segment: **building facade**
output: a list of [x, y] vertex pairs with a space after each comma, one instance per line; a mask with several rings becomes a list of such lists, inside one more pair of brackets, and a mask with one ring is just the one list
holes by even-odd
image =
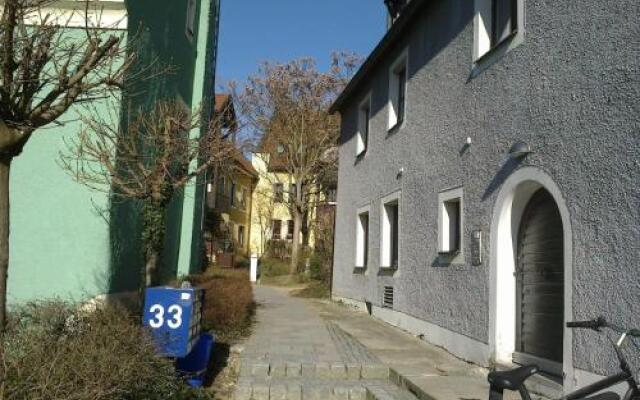
[[[143, 260], [140, 239], [140, 211], [130, 204], [113, 201], [109, 195], [90, 190], [74, 181], [57, 162], [60, 152], [66, 151], [65, 140], [69, 140], [81, 128], [77, 116], [83, 109], [75, 108], [66, 113], [64, 126], [45, 127], [46, 132], [36, 132], [23, 154], [15, 160], [11, 181], [11, 245], [8, 299], [11, 304], [54, 297], [82, 299], [137, 290]], [[125, 110], [148, 107], [160, 98], [179, 98], [194, 111], [211, 99], [213, 94], [218, 22], [219, 2], [189, 0], [179, 1], [137, 0], [131, 3], [120, 0], [94, 1], [89, 7], [96, 7], [92, 14], [93, 22], [135, 44], [141, 61], [156, 60], [177, 69], [177, 73], [144, 81], [146, 86], [135, 99], [128, 98]], [[202, 224], [204, 204], [204, 185], [195, 182], [174, 198], [169, 211], [163, 271], [166, 277], [189, 273], [199, 269], [202, 258]], [[85, 20], [82, 16], [85, 5], [72, 1], [62, 1], [51, 4], [53, 10], [63, 16], [74, 15], [66, 19], [68, 38], [82, 37]], [[107, 104], [97, 99], [95, 109], [107, 111]], [[211, 110], [204, 107], [203, 119], [209, 118]], [[191, 135], [202, 135], [204, 130], [196, 129]]]
[[270, 153], [253, 153], [251, 162], [254, 168], [258, 173], [259, 180], [252, 195], [252, 216], [250, 249], [252, 254], [260, 256], [266, 253], [270, 244], [280, 249], [281, 255], [285, 257], [293, 238], [293, 218], [287, 203], [292, 192], [288, 174], [284, 171], [270, 167]]
[[[640, 136], [638, 77], [640, 69], [637, 47], [639, 6], [632, 0], [609, 6], [521, 0], [410, 0], [394, 21], [389, 30], [332, 108], [342, 114], [333, 289], [333, 297], [373, 311], [373, 315], [443, 347], [462, 358], [483, 365], [537, 363], [568, 390], [616, 369], [615, 357], [604, 335], [563, 328], [566, 321], [604, 317], [630, 329], [640, 325], [637, 259], [640, 254], [640, 195], [638, 191]], [[599, 30], [599, 21], [617, 21]]]

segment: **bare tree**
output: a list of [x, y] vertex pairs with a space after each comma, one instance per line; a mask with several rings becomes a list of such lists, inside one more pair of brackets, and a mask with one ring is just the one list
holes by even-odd
[[[99, 113], [90, 113], [83, 120], [84, 128], [68, 146], [68, 151], [61, 156], [63, 167], [79, 182], [93, 189], [107, 192], [118, 198], [141, 201], [143, 226], [142, 236], [145, 264], [141, 272], [142, 287], [148, 287], [156, 283], [165, 237], [167, 208], [175, 193], [214, 165], [223, 163], [233, 156], [233, 143], [218, 134], [207, 134], [195, 139], [189, 132], [199, 126], [199, 114], [193, 115], [184, 104], [174, 101], [158, 101], [151, 111], [139, 111], [128, 126], [114, 124]], [[220, 131], [212, 125], [211, 132]], [[195, 162], [199, 165], [195, 168], [189, 168]]]
[[260, 232], [259, 252], [262, 256], [266, 250], [268, 242], [271, 236], [272, 225], [273, 221], [275, 204], [271, 193], [265, 191], [257, 188], [254, 194], [254, 203], [252, 219], [252, 224], [259, 226]]
[[[61, 123], [61, 118], [72, 105], [93, 99], [105, 97], [111, 89], [119, 90], [123, 85], [125, 74], [135, 59], [135, 55], [126, 48], [123, 35], [115, 35], [100, 28], [100, 21], [91, 26], [88, 17], [82, 38], [71, 38], [64, 26], [66, 21], [47, 12], [46, 7], [52, 4], [52, 0], [4, 0], [1, 8], [0, 33], [0, 288], [0, 372], [2, 372], [3, 342], [2, 338], [6, 328], [6, 298], [9, 263], [10, 195], [10, 174], [12, 161], [21, 154], [31, 136], [49, 123]], [[87, 14], [92, 1], [87, 1], [85, 10]]]
[[263, 178], [287, 185], [290, 201], [285, 202], [293, 218], [294, 226], [290, 271], [295, 274], [299, 262], [300, 242], [304, 216], [309, 214], [314, 201], [318, 198], [319, 180], [327, 167], [326, 158], [331, 149], [336, 146], [339, 135], [339, 116], [328, 113], [329, 107], [345, 86], [352, 72], [359, 62], [359, 58], [351, 54], [333, 53], [331, 69], [327, 72], [319, 71], [315, 61], [309, 58], [295, 60], [285, 64], [264, 63], [255, 74], [249, 77], [246, 86], [239, 90], [238, 86], [233, 87], [242, 118], [261, 136], [261, 151], [268, 154], [269, 170], [282, 172], [282, 174], [266, 174]]

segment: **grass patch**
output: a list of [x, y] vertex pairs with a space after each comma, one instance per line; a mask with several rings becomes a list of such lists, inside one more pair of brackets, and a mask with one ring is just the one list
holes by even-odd
[[269, 278], [273, 277], [286, 276], [290, 274], [290, 265], [288, 261], [283, 260], [276, 258], [264, 258], [260, 260], [259, 269], [260, 274], [261, 278]]
[[307, 283], [306, 287], [301, 289], [296, 290], [291, 293], [294, 297], [306, 298], [319, 299], [327, 299], [331, 296], [330, 289], [324, 282], [318, 281], [312, 281]]

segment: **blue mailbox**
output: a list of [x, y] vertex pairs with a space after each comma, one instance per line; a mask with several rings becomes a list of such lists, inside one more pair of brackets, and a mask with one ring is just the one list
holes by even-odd
[[186, 357], [200, 337], [201, 329], [201, 319], [204, 290], [196, 288], [181, 288], [158, 287], [146, 289], [145, 298], [145, 305], [143, 319], [143, 325], [149, 328], [162, 356], [178, 358]]

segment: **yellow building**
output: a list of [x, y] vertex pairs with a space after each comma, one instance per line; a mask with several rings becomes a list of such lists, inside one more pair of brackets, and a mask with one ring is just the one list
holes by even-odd
[[[251, 217], [253, 193], [259, 179], [258, 173], [240, 151], [236, 151], [229, 166], [218, 171], [214, 170], [210, 171], [207, 187], [207, 207], [206, 229], [207, 255], [211, 261], [216, 261], [219, 265], [227, 267], [234, 266], [238, 256], [246, 257], [250, 254], [251, 222]], [[221, 127], [225, 136], [232, 140], [237, 126], [231, 97], [227, 95], [216, 95], [216, 112], [223, 121]]]
[[[293, 220], [287, 204], [290, 191], [288, 175], [281, 171], [275, 170], [270, 166], [268, 153], [253, 153], [251, 164], [259, 176], [259, 180], [253, 192], [251, 227], [250, 235], [251, 243], [251, 252], [260, 256], [264, 254], [270, 241], [280, 242], [284, 248], [293, 241]], [[300, 238], [301, 244], [304, 239]]]

